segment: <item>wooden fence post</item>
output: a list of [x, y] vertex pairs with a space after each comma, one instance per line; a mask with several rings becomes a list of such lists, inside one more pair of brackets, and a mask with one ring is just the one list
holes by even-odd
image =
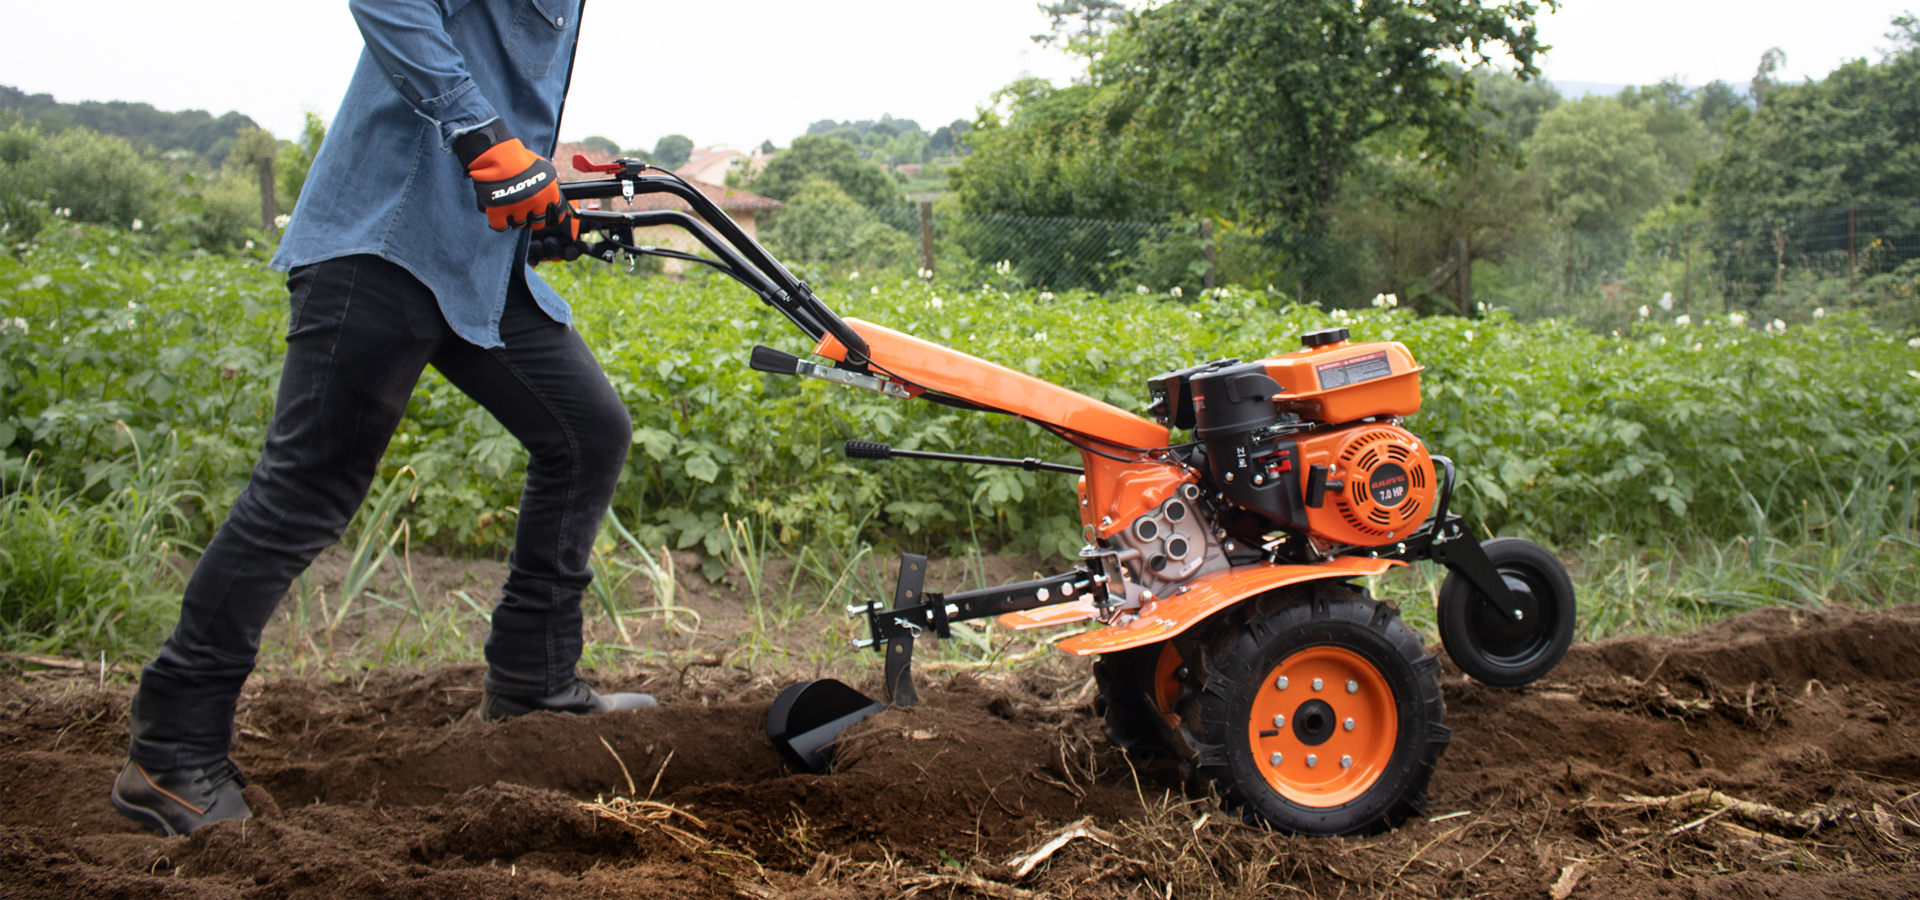
[[1694, 223], [1688, 223], [1683, 236], [1683, 251], [1685, 262], [1683, 280], [1683, 293], [1682, 302], [1683, 308], [1690, 309], [1691, 265], [1691, 237]]
[[1203, 255], [1206, 263], [1206, 267], [1203, 278], [1203, 286], [1206, 291], [1212, 291], [1216, 285], [1216, 252], [1213, 240], [1213, 224], [1211, 218], [1202, 218], [1199, 223], [1199, 235], [1202, 242]]
[[929, 281], [935, 266], [935, 257], [932, 218], [932, 201], [922, 199], [918, 204], [918, 214], [921, 240], [922, 270], [927, 273]]
[[1463, 317], [1471, 317], [1473, 313], [1472, 282], [1470, 242], [1467, 236], [1463, 235], [1457, 238], [1457, 251], [1459, 259], [1458, 280], [1459, 302], [1460, 312]]
[[1848, 236], [1849, 282], [1849, 307], [1853, 300], [1852, 295], [1855, 290], [1856, 262], [1855, 237], [1855, 220], [1856, 206], [1849, 205]]
[[257, 159], [261, 201], [262, 231], [269, 235], [273, 235], [276, 213], [274, 196], [273, 156], [263, 155]]

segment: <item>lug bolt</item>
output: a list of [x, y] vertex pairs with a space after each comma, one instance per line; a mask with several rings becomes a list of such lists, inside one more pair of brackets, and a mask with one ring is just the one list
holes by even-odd
[[1273, 721], [1275, 728], [1285, 728], [1285, 715], [1275, 715]]
[[1283, 754], [1277, 752], [1270, 755], [1270, 764], [1275, 767], [1278, 767], [1282, 765], [1284, 759]]
[[1522, 610], [1517, 609], [1513, 611], [1516, 621], [1524, 620], [1524, 614]]
[[1253, 482], [1257, 485], [1261, 485], [1264, 481], [1264, 477], [1260, 474], [1256, 473], [1253, 478]]
[[1289, 679], [1285, 676], [1281, 676], [1276, 679], [1275, 685], [1278, 690], [1286, 690], [1289, 685]]
[[1317, 766], [1317, 756], [1313, 754], [1309, 754], [1306, 758], [1306, 763], [1309, 768]]
[[1355, 720], [1350, 717], [1344, 720], [1343, 726], [1346, 731], [1352, 731], [1356, 726]]
[[1349, 694], [1357, 693], [1359, 687], [1356, 680], [1349, 680], [1346, 684], [1346, 689]]
[[1352, 765], [1352, 759], [1350, 755], [1343, 755], [1340, 761], [1342, 768], [1350, 768]]
[[1312, 689], [1319, 692], [1323, 687], [1323, 681], [1319, 677], [1312, 680]]

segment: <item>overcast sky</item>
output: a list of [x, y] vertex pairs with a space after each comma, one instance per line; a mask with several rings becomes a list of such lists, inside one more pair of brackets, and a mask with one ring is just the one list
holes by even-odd
[[[684, 133], [700, 144], [752, 145], [767, 137], [782, 145], [816, 119], [912, 118], [927, 128], [969, 116], [999, 87], [1026, 72], [1065, 83], [1077, 72], [1073, 61], [1030, 42], [1047, 25], [1033, 0], [974, 0], [935, 3], [922, 0], [743, 0], [710, 4], [590, 0], [563, 132], [566, 139], [601, 133], [627, 146], [650, 147], [661, 134]], [[0, 83], [66, 100], [142, 100], [162, 109], [240, 110], [284, 138], [296, 134], [303, 108], [331, 118], [361, 47], [344, 0], [91, 0], [80, 15], [29, 15], [23, 0], [0, 0], [0, 10], [16, 8], [0, 60]], [[1822, 77], [1842, 60], [1879, 56], [1891, 18], [1919, 1], [1894, 0], [1567, 0], [1560, 12], [1540, 18], [1543, 40], [1554, 47], [1542, 66], [1552, 80], [1646, 84], [1676, 73], [1693, 85], [1721, 78], [1745, 87], [1762, 52], [1776, 45], [1787, 51], [1787, 78]]]

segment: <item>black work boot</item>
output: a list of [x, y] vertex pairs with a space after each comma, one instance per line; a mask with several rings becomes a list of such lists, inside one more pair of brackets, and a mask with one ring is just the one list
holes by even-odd
[[171, 836], [186, 835], [203, 825], [220, 820], [250, 818], [252, 814], [241, 794], [247, 780], [229, 758], [207, 766], [152, 772], [129, 760], [117, 778], [110, 795], [110, 803], [118, 813], [149, 829]]
[[656, 698], [644, 693], [616, 693], [603, 695], [596, 692], [583, 680], [576, 680], [570, 688], [550, 696], [535, 698], [502, 696], [485, 690], [478, 711], [478, 719], [483, 722], [497, 722], [535, 712], [546, 711], [578, 715], [657, 706]]

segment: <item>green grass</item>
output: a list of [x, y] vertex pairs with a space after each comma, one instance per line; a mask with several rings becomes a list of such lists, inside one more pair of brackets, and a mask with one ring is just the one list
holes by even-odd
[[138, 452], [96, 467], [76, 490], [67, 488], [28, 461], [13, 468], [0, 491], [0, 646], [11, 652], [92, 655], [103, 653], [116, 659], [139, 658], [154, 649], [177, 614], [177, 596], [184, 583], [182, 555], [197, 551], [180, 538], [188, 521], [184, 510], [199, 498], [191, 488], [173, 480], [162, 459], [146, 464]]

